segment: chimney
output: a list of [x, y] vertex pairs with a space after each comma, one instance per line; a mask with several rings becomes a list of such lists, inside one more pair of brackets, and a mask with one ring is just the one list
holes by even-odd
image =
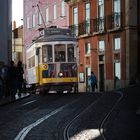
[[16, 21], [13, 21], [13, 30], [16, 29]]

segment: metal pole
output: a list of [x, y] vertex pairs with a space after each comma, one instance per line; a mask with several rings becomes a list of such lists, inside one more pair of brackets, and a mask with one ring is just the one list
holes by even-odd
[[46, 25], [44, 19], [40, 10], [40, 8], [38, 4], [37, 3], [37, 7], [39, 12], [41, 16], [41, 18], [43, 22], [45, 29], [46, 27]]

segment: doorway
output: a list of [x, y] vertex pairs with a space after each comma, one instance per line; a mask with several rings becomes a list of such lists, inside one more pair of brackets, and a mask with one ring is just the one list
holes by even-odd
[[99, 89], [100, 91], [104, 91], [104, 64], [99, 64]]

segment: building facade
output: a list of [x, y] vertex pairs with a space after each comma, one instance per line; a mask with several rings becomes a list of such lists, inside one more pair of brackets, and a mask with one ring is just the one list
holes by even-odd
[[63, 28], [67, 28], [69, 25], [69, 20], [68, 5], [63, 1], [65, 0], [24, 0], [24, 20], [23, 18], [24, 24], [24, 46], [30, 46], [32, 42], [32, 40], [39, 36], [39, 29], [48, 27], [53, 26], [55, 26]]
[[18, 28], [14, 28], [12, 32], [12, 59], [16, 64], [19, 60], [22, 61], [23, 61], [23, 48], [24, 50], [23, 45], [23, 25], [19, 26]]
[[0, 3], [0, 21], [1, 19], [0, 25], [1, 29], [0, 36], [0, 63], [5, 64], [5, 65], [9, 64], [9, 63], [12, 58], [11, 51], [12, 53], [12, 1], [10, 0], [1, 0]]
[[69, 13], [69, 17], [70, 27], [73, 32], [73, 34], [77, 37], [78, 41], [79, 69], [79, 91], [87, 91], [87, 78], [93, 70], [98, 80], [98, 91], [106, 91], [125, 87], [131, 84], [135, 83], [137, 77], [139, 73], [139, 68], [138, 63], [140, 62], [138, 54], [140, 53], [140, 49], [138, 49], [138, 21], [137, 17], [138, 13], [138, 6], [140, 2], [137, 0], [66, 0], [64, 1], [70, 5]]

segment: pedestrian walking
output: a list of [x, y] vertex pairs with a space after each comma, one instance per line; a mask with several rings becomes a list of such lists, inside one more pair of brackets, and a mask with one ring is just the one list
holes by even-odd
[[97, 79], [94, 73], [95, 72], [91, 72], [91, 74], [88, 79], [88, 83], [91, 88], [92, 92], [95, 92], [95, 87], [97, 90]]
[[15, 99], [15, 95], [17, 91], [17, 67], [16, 69], [14, 61], [11, 61], [10, 63], [10, 67], [8, 69], [8, 75], [7, 80], [8, 84], [9, 92], [13, 99]]
[[3, 96], [3, 80], [1, 76], [0, 77], [0, 100]]
[[22, 66], [22, 62], [20, 61], [18, 61], [17, 68], [17, 80], [18, 90], [18, 94], [19, 98], [21, 95], [23, 84], [24, 80], [23, 82], [23, 77], [24, 71]]
[[7, 77], [8, 67], [6, 65], [2, 65], [0, 68], [0, 81], [1, 89], [2, 95], [1, 93], [2, 97], [7, 97], [8, 96], [7, 89]]

